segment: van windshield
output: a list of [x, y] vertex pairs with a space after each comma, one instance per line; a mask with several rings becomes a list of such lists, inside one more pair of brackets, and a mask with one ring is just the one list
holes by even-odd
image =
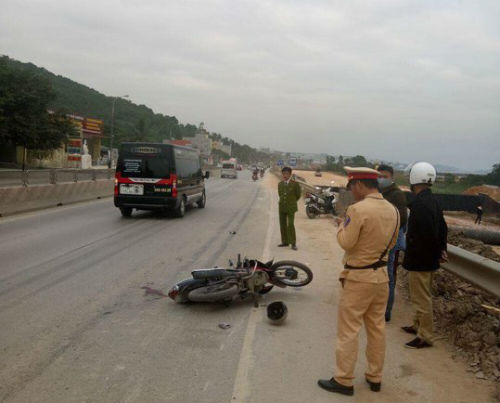
[[129, 153], [124, 153], [126, 154], [119, 158], [117, 169], [121, 173], [123, 177], [154, 178], [168, 178], [170, 175], [170, 162], [166, 155], [150, 156], [142, 156]]
[[222, 166], [223, 169], [235, 169], [235, 165], [230, 163], [224, 163]]

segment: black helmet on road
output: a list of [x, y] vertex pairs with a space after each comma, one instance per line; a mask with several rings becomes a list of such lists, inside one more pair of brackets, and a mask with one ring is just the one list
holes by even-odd
[[288, 311], [287, 307], [284, 302], [280, 301], [277, 301], [272, 303], [267, 306], [267, 315], [272, 324], [279, 325], [277, 324], [282, 324], [285, 320], [287, 316]]

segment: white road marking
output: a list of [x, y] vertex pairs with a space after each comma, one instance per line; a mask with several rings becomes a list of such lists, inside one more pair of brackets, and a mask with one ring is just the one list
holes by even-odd
[[[254, 365], [254, 358], [253, 347], [256, 331], [256, 325], [261, 316], [261, 314], [258, 308], [252, 308], [248, 321], [247, 327], [244, 338], [233, 388], [232, 398], [232, 402], [240, 402], [249, 401], [251, 393], [250, 384], [250, 372]], [[268, 225], [264, 245], [262, 256], [262, 260], [266, 261], [271, 258], [270, 248], [276, 220], [276, 203], [270, 191], [268, 189], [269, 207], [269, 214]]]

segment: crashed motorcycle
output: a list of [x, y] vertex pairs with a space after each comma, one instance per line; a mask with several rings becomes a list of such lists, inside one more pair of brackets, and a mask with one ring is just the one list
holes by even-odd
[[313, 219], [322, 214], [328, 214], [337, 215], [336, 206], [337, 200], [337, 196], [336, 189], [332, 186], [322, 187], [316, 186], [317, 193], [307, 192], [305, 200], [305, 208], [306, 214], [308, 218]]
[[230, 260], [228, 268], [211, 268], [194, 270], [191, 274], [192, 278], [179, 282], [169, 290], [168, 296], [177, 303], [198, 302], [221, 302], [227, 305], [237, 299], [253, 298], [255, 306], [258, 306], [258, 297], [269, 292], [275, 286], [283, 288], [287, 287], [301, 287], [310, 283], [314, 277], [310, 268], [303, 264], [295, 261], [270, 261], [265, 263], [258, 260], [241, 259], [239, 254], [236, 266]]

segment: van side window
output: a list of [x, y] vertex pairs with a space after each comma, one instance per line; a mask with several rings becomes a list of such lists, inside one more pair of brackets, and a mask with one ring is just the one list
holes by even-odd
[[194, 179], [201, 178], [202, 174], [199, 156], [197, 152], [189, 151], [187, 150], [177, 149], [175, 150], [176, 170], [177, 174], [179, 178], [188, 179]]

